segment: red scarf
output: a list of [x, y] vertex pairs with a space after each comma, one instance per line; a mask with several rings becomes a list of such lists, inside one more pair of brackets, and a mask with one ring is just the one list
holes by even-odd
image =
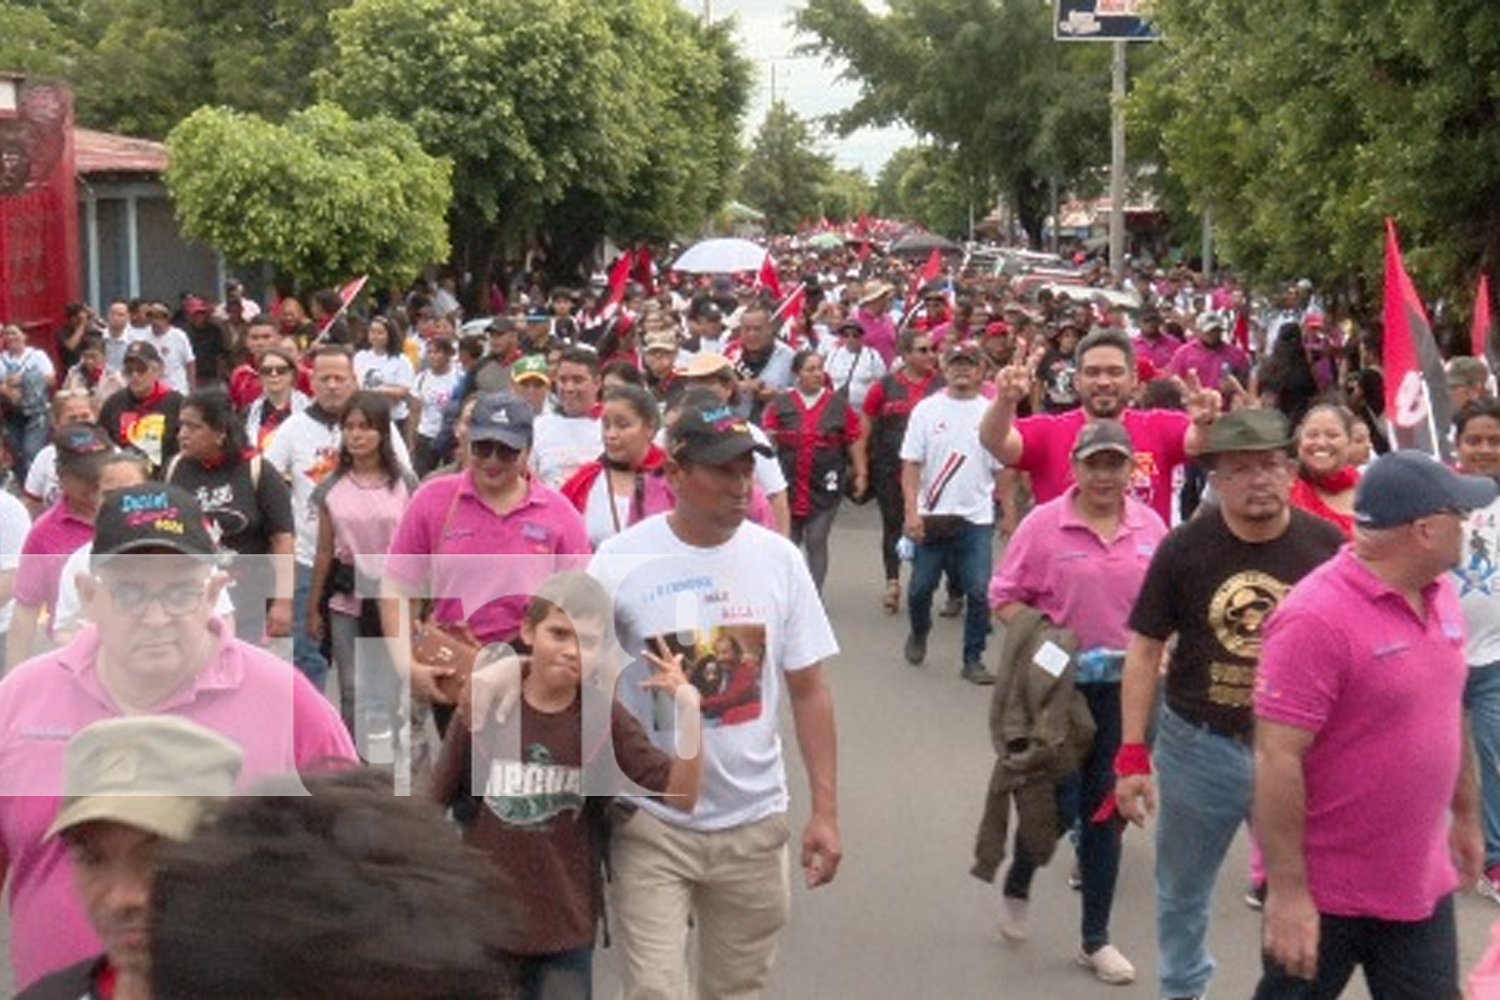
[[1354, 466], [1346, 465], [1329, 474], [1320, 476], [1303, 467], [1300, 471], [1300, 476], [1326, 495], [1337, 495], [1355, 487], [1359, 478], [1359, 472]]

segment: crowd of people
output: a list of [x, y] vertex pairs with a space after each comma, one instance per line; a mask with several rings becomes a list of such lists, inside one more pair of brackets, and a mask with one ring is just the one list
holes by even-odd
[[[834, 251], [782, 255], [782, 295], [761, 277], [650, 275], [654, 286], [492, 289], [488, 315], [467, 322], [451, 287], [418, 288], [352, 311], [335, 291], [260, 308], [233, 282], [221, 301], [121, 302], [71, 312], [50, 346], [4, 327], [0, 401], [12, 489], [0, 493], [7, 671], [0, 691], [0, 864], [10, 891], [13, 970], [24, 995], [590, 996], [594, 940], [605, 909], [629, 998], [760, 996], [789, 912], [792, 851], [809, 888], [832, 882], [841, 864], [834, 701], [821, 664], [839, 650], [823, 600], [841, 507], [876, 502], [883, 572], [868, 613], [905, 618], [904, 662], [923, 668], [936, 616], [962, 618], [960, 678], [991, 691], [995, 761], [973, 872], [992, 881], [1010, 856], [996, 910], [1004, 940], [1025, 943], [1035, 873], [1073, 832], [1082, 912], [1077, 961], [1108, 985], [1137, 978], [1109, 933], [1124, 825], [1155, 816], [1159, 987], [1163, 998], [1201, 998], [1209, 988], [1208, 901], [1232, 837], [1255, 816], [1250, 900], [1265, 911], [1267, 960], [1258, 998], [1336, 996], [1358, 964], [1380, 998], [1456, 994], [1452, 896], [1461, 876], [1500, 903], [1500, 605], [1495, 601], [1500, 411], [1482, 362], [1450, 361], [1458, 472], [1387, 443], [1378, 339], [1296, 282], [1271, 302], [1181, 269], [1130, 275], [1128, 308], [1090, 283], [1037, 292], [1012, 275], [957, 264], [933, 276], [897, 259]], [[453, 910], [420, 932], [436, 951], [361, 943], [370, 964], [338, 994], [281, 981], [294, 940], [264, 920], [268, 895], [234, 880], [252, 849], [276, 882], [275, 830], [309, 855], [343, 854], [346, 866], [290, 896], [322, 920], [343, 899], [352, 942], [376, 889], [410, 879], [414, 926], [449, 886]], [[792, 832], [778, 728], [781, 701], [789, 703], [811, 799], [806, 826]], [[314, 792], [307, 806], [219, 803], [291, 770]], [[214, 938], [192, 890], [228, 880], [214, 912], [245, 933]], [[447, 817], [465, 849], [395, 842]], [[335, 814], [380, 825], [384, 839], [319, 834]], [[459, 929], [457, 917], [498, 883], [509, 905]], [[1394, 888], [1373, 873], [1392, 856], [1421, 877]], [[419, 801], [387, 805], [379, 791], [411, 788]]]

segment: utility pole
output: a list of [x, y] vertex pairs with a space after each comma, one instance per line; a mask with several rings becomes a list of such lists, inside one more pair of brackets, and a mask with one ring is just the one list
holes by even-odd
[[1126, 140], [1125, 131], [1125, 111], [1127, 60], [1127, 42], [1116, 39], [1113, 43], [1111, 109], [1111, 149], [1110, 188], [1111, 210], [1108, 235], [1110, 270], [1117, 282], [1124, 277]]

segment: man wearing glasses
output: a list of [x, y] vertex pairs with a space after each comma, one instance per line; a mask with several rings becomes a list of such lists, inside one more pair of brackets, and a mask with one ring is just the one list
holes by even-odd
[[122, 367], [126, 385], [106, 399], [100, 409], [99, 422], [117, 446], [137, 451], [146, 458], [153, 472], [163, 468], [177, 454], [180, 410], [183, 396], [162, 378], [162, 356], [150, 342], [134, 341], [126, 350]]
[[0, 684], [0, 792], [7, 806], [0, 813], [0, 873], [10, 874], [11, 949], [18, 988], [100, 950], [72, 887], [63, 842], [44, 836], [59, 812], [65, 746], [72, 735], [102, 719], [145, 713], [178, 715], [224, 735], [244, 751], [246, 779], [354, 759], [354, 748], [335, 709], [314, 689], [271, 654], [236, 639], [212, 611], [226, 578], [215, 572], [216, 549], [194, 498], [176, 487], [153, 483], [111, 491], [101, 502], [89, 572], [77, 578], [81, 596], [95, 627], [85, 627], [68, 645], [19, 665]]
[[[1117, 807], [1126, 819], [1141, 825], [1158, 804], [1156, 882], [1159, 994], [1165, 998], [1202, 998], [1216, 966], [1207, 946], [1209, 908], [1215, 880], [1233, 838], [1250, 813], [1254, 756], [1251, 702], [1265, 623], [1293, 585], [1338, 551], [1343, 537], [1332, 524], [1289, 505], [1293, 468], [1286, 451], [1290, 436], [1285, 419], [1276, 410], [1243, 410], [1224, 415], [1208, 430], [1202, 453], [1219, 500], [1169, 534], [1156, 549], [1128, 622], [1130, 631], [1121, 690], [1121, 748], [1115, 762]], [[1158, 704], [1157, 686], [1165, 676], [1165, 705], [1159, 714], [1154, 747], [1147, 749], [1147, 735]], [[1177, 639], [1170, 660], [1165, 659], [1168, 640]]]

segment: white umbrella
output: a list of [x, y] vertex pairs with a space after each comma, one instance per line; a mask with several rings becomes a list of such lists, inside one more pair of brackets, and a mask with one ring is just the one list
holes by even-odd
[[690, 273], [727, 274], [759, 270], [769, 253], [766, 248], [749, 240], [738, 238], [714, 238], [701, 241], [688, 249], [672, 263], [671, 270]]

